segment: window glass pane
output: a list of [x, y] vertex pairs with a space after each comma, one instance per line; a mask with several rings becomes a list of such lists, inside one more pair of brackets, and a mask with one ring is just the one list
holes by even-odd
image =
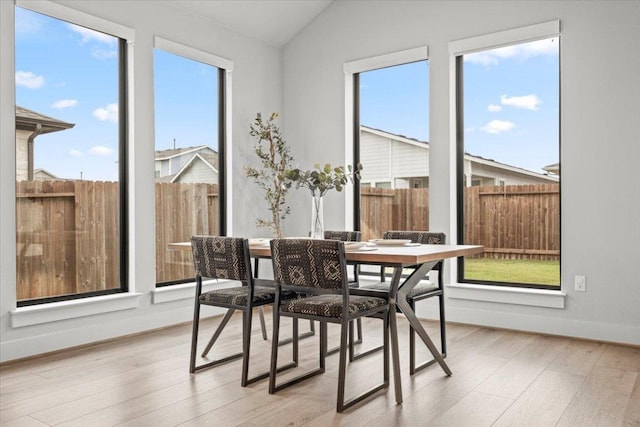
[[187, 280], [193, 280], [194, 270], [191, 253], [167, 249], [169, 243], [189, 240], [192, 235], [200, 234], [219, 235], [219, 173], [220, 167], [218, 133], [218, 88], [219, 68], [159, 49], [154, 49], [155, 123], [156, 231], [156, 283], [169, 284]]
[[364, 166], [361, 175], [360, 204], [360, 226], [363, 240], [379, 238], [388, 230], [429, 230], [429, 212], [428, 207], [429, 145], [428, 141], [429, 129], [429, 73], [427, 60], [360, 73], [360, 103], [359, 107], [360, 121], [360, 163]]
[[120, 265], [119, 176], [119, 40], [115, 37], [24, 9], [16, 7], [15, 61], [16, 103], [16, 148], [17, 300], [21, 302], [121, 289]]
[[560, 285], [559, 179], [559, 38], [552, 38], [463, 55], [464, 154], [464, 167], [460, 184], [463, 192], [463, 242], [469, 244], [482, 244], [485, 248], [485, 255], [464, 259], [464, 280], [555, 286]]

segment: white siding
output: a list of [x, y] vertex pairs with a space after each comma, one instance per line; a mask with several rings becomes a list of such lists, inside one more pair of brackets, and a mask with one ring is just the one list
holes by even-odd
[[394, 141], [392, 147], [392, 169], [394, 177], [403, 177], [401, 178], [429, 176], [429, 153], [427, 145], [423, 147], [396, 141]]
[[361, 148], [360, 151], [360, 160], [363, 166], [361, 177], [363, 182], [367, 182], [390, 181], [392, 175], [390, 167], [390, 140], [367, 132], [361, 132], [360, 141]]
[[16, 130], [16, 180], [28, 180], [28, 137], [33, 132], [21, 130]]
[[212, 169], [197, 157], [179, 177], [178, 182], [185, 183], [199, 183], [218, 184], [218, 173]]
[[471, 162], [472, 179], [483, 177], [483, 185], [499, 185], [499, 180], [504, 180], [506, 185], [535, 184], [548, 184], [556, 182], [554, 181], [543, 177], [539, 177], [523, 174], [513, 171], [487, 165], [484, 165]]

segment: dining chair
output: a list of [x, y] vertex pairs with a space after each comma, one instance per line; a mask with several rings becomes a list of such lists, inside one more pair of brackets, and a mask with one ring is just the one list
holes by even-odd
[[[439, 307], [439, 320], [442, 358], [446, 357], [446, 328], [444, 302], [444, 283], [442, 261], [439, 261], [431, 271], [438, 271], [438, 280], [437, 285], [431, 282], [421, 282], [411, 290], [407, 296], [407, 302], [415, 313], [415, 303], [422, 300], [433, 297], [438, 297]], [[384, 239], [398, 239], [411, 240], [412, 243], [429, 244], [444, 244], [446, 239], [446, 235], [440, 232], [418, 231], [386, 231], [383, 236]], [[411, 375], [434, 363], [435, 359], [429, 360], [417, 366], [416, 363], [415, 330], [410, 326], [409, 337], [409, 347], [410, 360], [409, 367]], [[389, 292], [389, 285], [386, 281], [385, 269], [383, 265], [381, 268], [380, 277], [381, 282], [365, 286], [366, 289], [371, 289]], [[355, 359], [370, 353], [371, 351], [354, 355]]]
[[[325, 367], [327, 332], [327, 322], [340, 324], [340, 340], [337, 403], [337, 411], [340, 412], [384, 389], [389, 387], [389, 351], [388, 314], [389, 304], [384, 298], [350, 295], [343, 241], [308, 239], [273, 239], [271, 243], [271, 253], [277, 292], [273, 312], [273, 330], [269, 394], [273, 393], [324, 372]], [[345, 402], [345, 389], [347, 354], [347, 338], [350, 320], [378, 313], [383, 321], [383, 382]], [[314, 320], [320, 322], [319, 367], [280, 384], [276, 384], [278, 349], [278, 340], [280, 320], [281, 316]], [[286, 290], [306, 295], [298, 299], [283, 300], [283, 294]]]
[[[248, 240], [241, 238], [214, 236], [192, 236], [191, 243], [196, 276], [196, 286], [189, 372], [193, 373], [203, 369], [220, 365], [239, 358], [243, 358], [241, 380], [243, 387], [269, 376], [269, 372], [264, 372], [249, 379], [249, 367], [253, 308], [271, 304], [275, 301], [275, 288], [273, 281], [256, 279], [252, 276]], [[196, 366], [196, 357], [201, 305], [229, 308], [227, 312], [217, 328], [208, 347], [213, 345], [222, 332], [235, 310], [243, 311], [242, 336], [242, 352], [237, 353]], [[207, 278], [239, 281], [242, 286], [202, 292], [203, 278]], [[283, 370], [297, 366], [297, 354], [294, 354], [294, 361], [278, 369]], [[281, 300], [293, 297], [295, 294], [288, 292], [280, 296]], [[297, 321], [293, 328], [297, 330]]]
[[[343, 241], [344, 242], [361, 242], [361, 231], [333, 230], [324, 230], [324, 239]], [[357, 331], [357, 338], [354, 342], [353, 322], [350, 323], [349, 334], [349, 342], [355, 344], [362, 344], [362, 319], [358, 318], [356, 321]], [[359, 271], [360, 267], [358, 263], [352, 264], [353, 270], [353, 279], [349, 278], [349, 285], [356, 288], [359, 287]], [[349, 345], [349, 360], [353, 362], [353, 345]], [[327, 350], [327, 355], [335, 353], [339, 351], [339, 346]]]

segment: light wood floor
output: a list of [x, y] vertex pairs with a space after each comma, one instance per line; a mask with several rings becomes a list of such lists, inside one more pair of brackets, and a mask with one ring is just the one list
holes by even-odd
[[[393, 387], [343, 414], [335, 413], [338, 354], [328, 356], [326, 373], [273, 395], [267, 394], [267, 381], [262, 381], [245, 388], [240, 387], [240, 360], [192, 375], [188, 373], [190, 325], [184, 325], [0, 366], [0, 424], [4, 426], [163, 426], [186, 425], [219, 426], [282, 426], [286, 425], [411, 426], [640, 426], [640, 349], [631, 347], [454, 324], [448, 326], [448, 361], [454, 376], [446, 377], [438, 366], [432, 366], [412, 377], [408, 376], [408, 356], [407, 321], [400, 315], [402, 374], [404, 405], [395, 405]], [[348, 365], [347, 397], [380, 379], [382, 358], [380, 353]], [[253, 373], [268, 367], [271, 341], [262, 341], [255, 315], [252, 358]], [[239, 351], [241, 318], [236, 314], [221, 339], [218, 354]], [[313, 367], [317, 356], [317, 341], [315, 337], [301, 341], [301, 369]], [[381, 340], [381, 320], [365, 319], [365, 347]], [[211, 333], [218, 319], [207, 319], [204, 323], [202, 345]], [[438, 344], [438, 323], [424, 321], [427, 330]], [[330, 325], [330, 341], [336, 343], [337, 327]], [[290, 347], [282, 347], [282, 363], [286, 362]], [[290, 333], [288, 326], [281, 334]], [[268, 327], [271, 315], [267, 310]]]

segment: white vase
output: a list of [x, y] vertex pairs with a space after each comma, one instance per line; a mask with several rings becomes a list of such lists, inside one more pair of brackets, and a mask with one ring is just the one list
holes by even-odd
[[312, 198], [311, 213], [311, 224], [310, 237], [314, 239], [324, 239], [324, 227], [323, 204], [323, 197], [319, 195], [314, 194]]

